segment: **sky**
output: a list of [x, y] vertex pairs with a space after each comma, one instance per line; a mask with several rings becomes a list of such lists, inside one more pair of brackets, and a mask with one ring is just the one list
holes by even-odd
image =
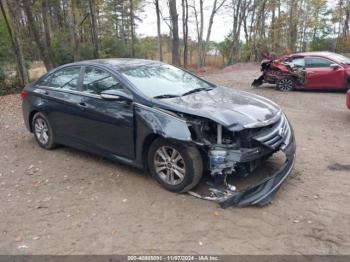
[[[142, 20], [141, 22], [137, 22], [137, 26], [136, 31], [137, 35], [141, 37], [146, 36], [157, 36], [157, 22], [155, 8], [153, 1], [149, 0], [143, 7], [139, 15]], [[223, 41], [225, 37], [229, 34], [231, 27], [232, 19], [229, 14], [229, 10], [221, 9], [215, 16], [210, 40], [218, 42]], [[204, 38], [205, 38], [212, 6], [212, 0], [205, 0], [204, 3], [204, 19], [205, 23], [204, 28]], [[194, 40], [196, 39], [196, 35], [195, 20], [193, 13], [193, 9], [190, 7], [189, 14], [189, 37]], [[162, 11], [164, 18], [169, 18], [169, 13], [167, 5], [167, 0], [160, 0], [160, 7]], [[177, 10], [179, 15], [179, 34], [182, 38], [182, 10], [180, 5], [182, 1], [178, 1], [178, 6]], [[169, 35], [169, 27], [163, 20], [161, 26], [161, 30], [163, 34]], [[199, 8], [198, 0], [189, 0], [188, 1], [190, 5], [194, 1], [198, 10], [198, 6]]]
[[[153, 0], [146, 0], [141, 12], [139, 12], [139, 17], [143, 20], [137, 23], [136, 33], [141, 37], [148, 36], [157, 36], [156, 21], [157, 23], [155, 8]], [[232, 27], [232, 15], [229, 8], [221, 8], [214, 18], [214, 20], [210, 40], [212, 41], [219, 42], [223, 41], [230, 32]], [[213, 0], [204, 0], [204, 38], [205, 40], [211, 9], [213, 4]], [[193, 8], [189, 8], [189, 37], [194, 40], [196, 40], [196, 36], [195, 19], [193, 13]], [[168, 0], [159, 0], [160, 8], [164, 18], [169, 18], [169, 13], [167, 4]], [[177, 9], [179, 16], [179, 31], [180, 39], [182, 36], [182, 15], [181, 0], [177, 0]], [[165, 34], [169, 35], [169, 27], [162, 19], [161, 28], [162, 34]], [[188, 0], [189, 5], [195, 4], [198, 10], [199, 4], [199, 0]], [[331, 8], [333, 8], [336, 2], [335, 0], [327, 0], [327, 5]], [[240, 36], [243, 38], [243, 29]], [[226, 0], [227, 4], [231, 2], [230, 0]], [[219, 3], [222, 0], [218, 0]]]

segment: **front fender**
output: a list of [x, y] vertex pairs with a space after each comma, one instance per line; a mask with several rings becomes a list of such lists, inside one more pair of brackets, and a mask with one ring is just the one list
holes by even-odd
[[153, 138], [158, 136], [166, 138], [171, 140], [180, 141], [187, 143], [191, 143], [192, 141], [191, 133], [188, 126], [186, 121], [171, 112], [161, 109], [150, 107], [143, 105], [139, 104], [135, 104], [135, 126], [136, 130], [135, 135], [135, 142], [136, 162], [145, 167], [144, 157], [146, 152], [145, 151], [151, 142], [149, 138]]
[[175, 115], [170, 112], [169, 113], [163, 110], [149, 107], [141, 105], [136, 105], [135, 108], [136, 123], [137, 133], [142, 135], [143, 134], [156, 134], [166, 138], [183, 141], [192, 141], [191, 133], [185, 120]]

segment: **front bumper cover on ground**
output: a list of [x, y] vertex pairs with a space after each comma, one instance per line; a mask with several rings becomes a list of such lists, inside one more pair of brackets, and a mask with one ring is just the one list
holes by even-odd
[[261, 181], [259, 183], [249, 187], [242, 191], [227, 191], [220, 197], [216, 197], [212, 198], [207, 196], [202, 196], [198, 194], [193, 192], [189, 192], [190, 194], [203, 199], [212, 200], [218, 202], [222, 208], [226, 208], [230, 206], [245, 207], [251, 205], [263, 206], [269, 204], [281, 185], [291, 173], [293, 169], [295, 163], [296, 153], [295, 154], [296, 148], [294, 137], [293, 137], [288, 145], [280, 150], [285, 153], [286, 158], [285, 162], [279, 170], [275, 173], [267, 177]]

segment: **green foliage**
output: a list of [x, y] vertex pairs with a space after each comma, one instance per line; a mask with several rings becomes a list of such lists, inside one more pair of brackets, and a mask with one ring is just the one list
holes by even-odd
[[51, 43], [54, 55], [54, 61], [56, 65], [60, 65], [70, 63], [74, 61], [72, 50], [72, 45], [70, 41], [66, 41], [63, 39], [69, 39], [69, 32], [62, 31], [64, 32], [60, 32], [52, 37], [52, 41]]
[[0, 64], [12, 63], [13, 61], [13, 53], [12, 53], [10, 37], [8, 33], [8, 32], [4, 19], [0, 13]]
[[153, 37], [145, 37], [147, 38], [139, 39], [136, 43], [136, 56], [141, 58], [150, 59], [155, 59], [155, 55], [157, 52], [157, 39]]
[[5, 80], [5, 72], [1, 67], [0, 69], [0, 83], [4, 82]]
[[336, 44], [336, 52], [343, 53], [350, 53], [350, 37], [345, 37], [337, 39]]
[[310, 50], [314, 51], [318, 51], [333, 50], [334, 48], [334, 39], [328, 38], [314, 38], [310, 43]]
[[106, 37], [101, 39], [101, 56], [104, 57], [128, 57], [129, 55], [129, 51], [128, 47], [125, 43], [124, 41], [115, 37]]

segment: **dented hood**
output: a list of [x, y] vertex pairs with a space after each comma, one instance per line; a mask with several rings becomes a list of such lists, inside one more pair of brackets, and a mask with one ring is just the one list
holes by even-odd
[[185, 96], [180, 97], [154, 100], [153, 102], [164, 109], [202, 117], [212, 120], [224, 126], [233, 131], [238, 131], [244, 128], [259, 126], [263, 126], [275, 121], [279, 116], [281, 111], [277, 105], [271, 101], [265, 98], [246, 92], [239, 91], [225, 87], [217, 87], [209, 91], [201, 91]]

